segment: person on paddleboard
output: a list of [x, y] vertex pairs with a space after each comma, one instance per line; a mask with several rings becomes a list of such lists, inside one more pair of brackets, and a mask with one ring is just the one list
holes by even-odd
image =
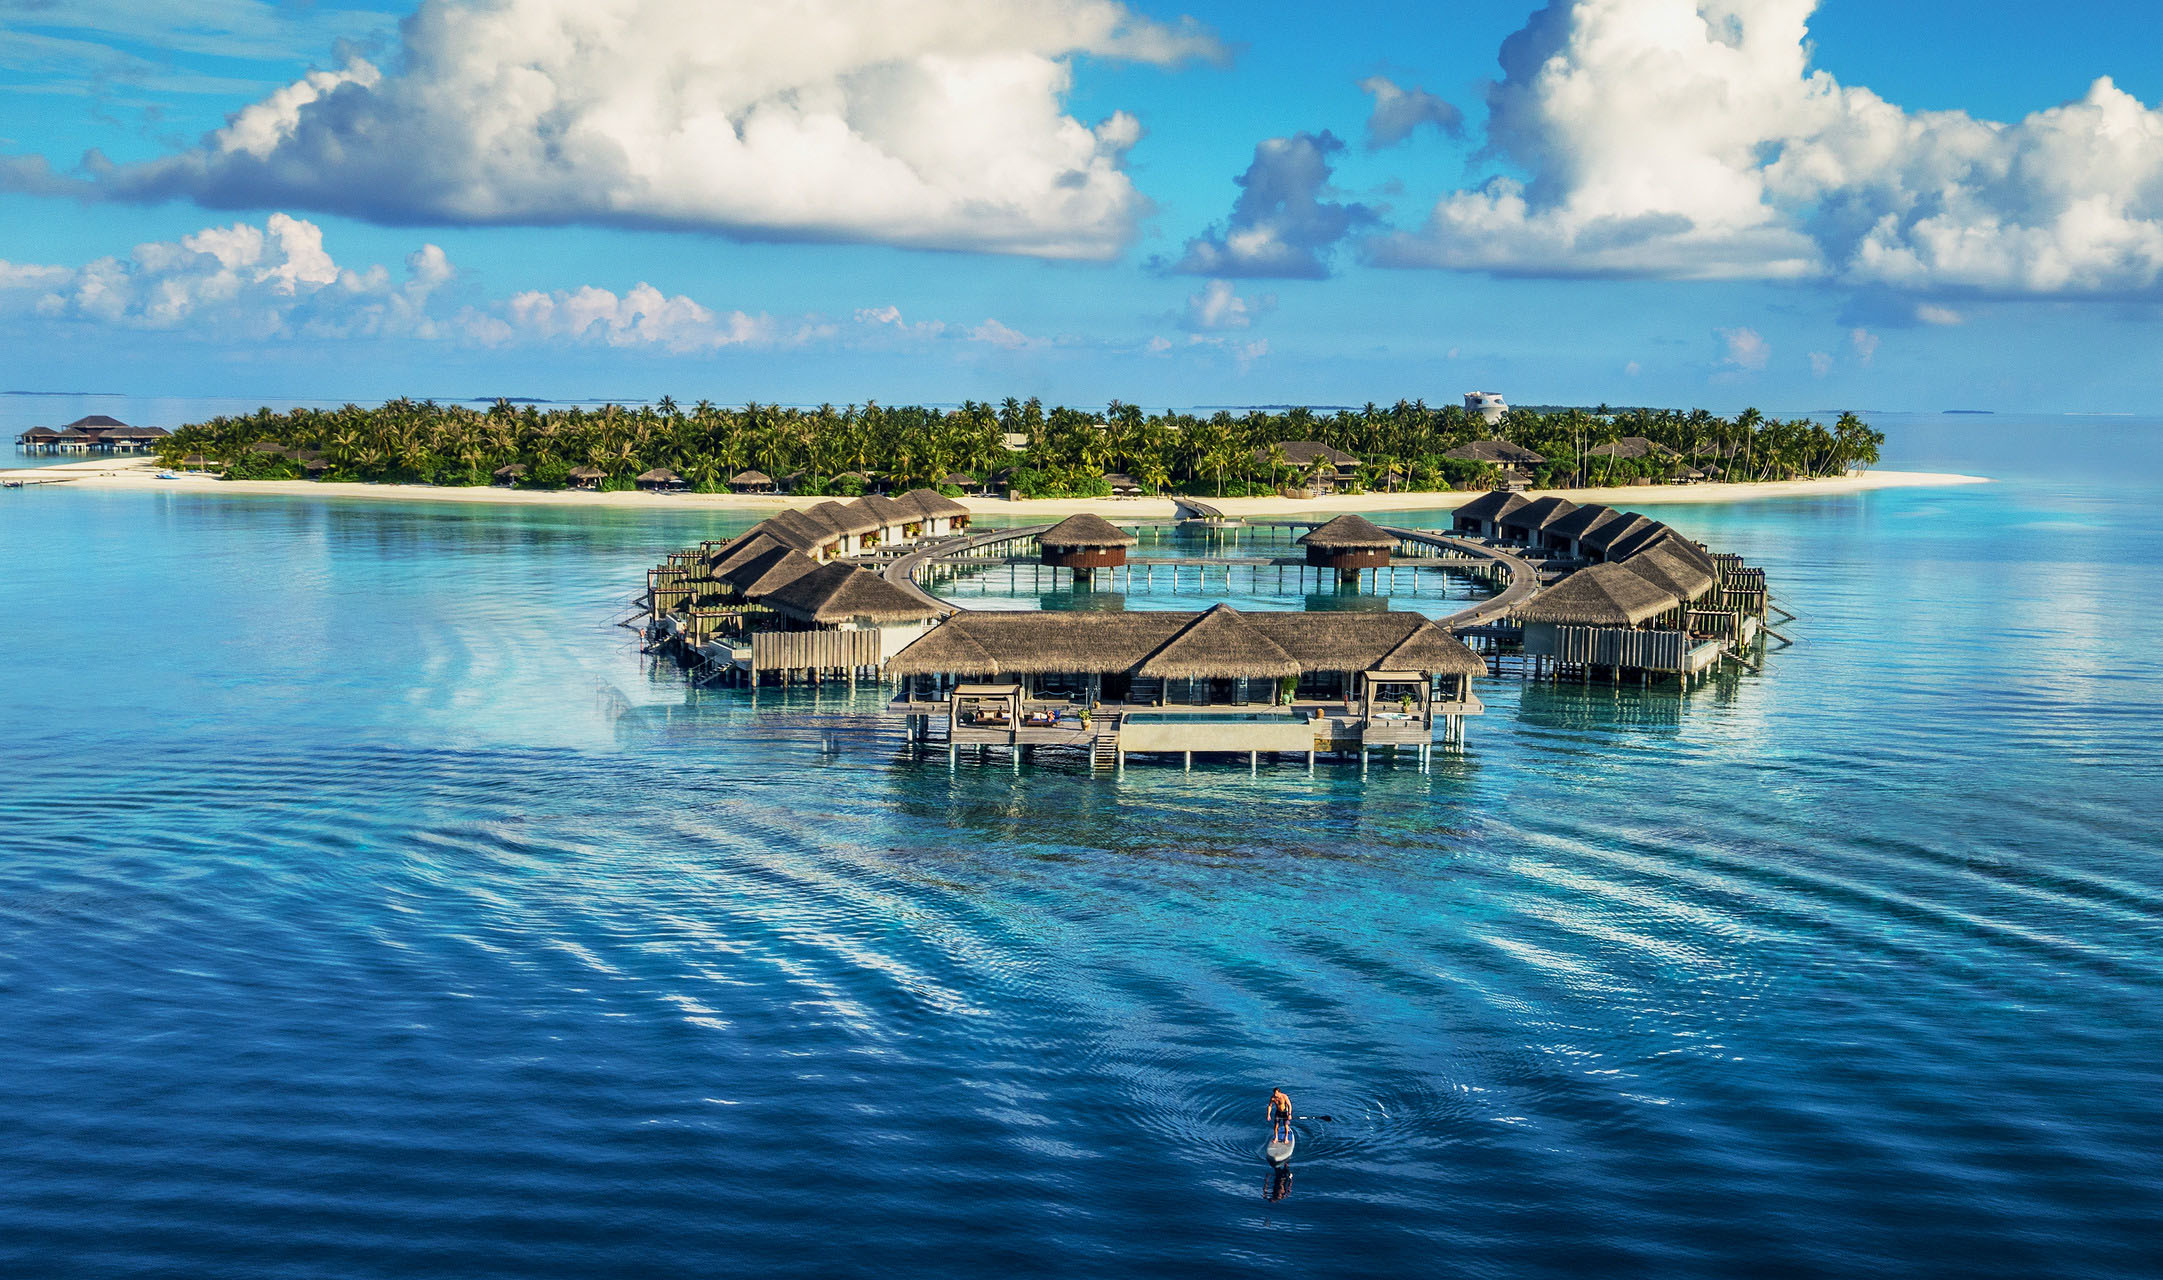
[[1273, 1090], [1268, 1105], [1269, 1117], [1273, 1125], [1273, 1141], [1284, 1141], [1290, 1139], [1290, 1127], [1293, 1116], [1292, 1105], [1288, 1096], [1280, 1087]]

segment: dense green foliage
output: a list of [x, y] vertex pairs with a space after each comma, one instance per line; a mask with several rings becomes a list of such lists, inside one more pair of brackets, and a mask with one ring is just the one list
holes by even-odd
[[[1875, 462], [1884, 436], [1847, 414], [1829, 429], [1811, 420], [1769, 420], [1751, 409], [1729, 420], [1700, 411], [1514, 412], [1492, 427], [1453, 405], [1438, 409], [1416, 402], [1322, 414], [1307, 411], [1151, 415], [1116, 400], [1101, 414], [1009, 399], [998, 407], [972, 402], [956, 410], [871, 405], [803, 410], [756, 404], [729, 410], [703, 402], [686, 411], [668, 399], [647, 407], [544, 408], [499, 402], [485, 410], [400, 399], [374, 409], [262, 411], [185, 426], [160, 443], [167, 465], [200, 453], [237, 478], [298, 478], [312, 459], [321, 478], [482, 485], [504, 464], [524, 464], [526, 487], [561, 488], [574, 467], [590, 466], [606, 472], [605, 488], [623, 488], [649, 468], [669, 467], [697, 491], [724, 491], [730, 476], [751, 467], [776, 478], [803, 476], [799, 491], [860, 493], [860, 473], [881, 475], [899, 486], [940, 485], [955, 471], [983, 480], [1003, 471], [1018, 496], [1086, 496], [1110, 492], [1103, 474], [1124, 471], [1147, 490], [1226, 495], [1267, 492], [1302, 482], [1301, 473], [1273, 445], [1286, 441], [1319, 440], [1362, 459], [1362, 483], [1379, 488], [1441, 489], [1485, 486], [1500, 477], [1496, 467], [1441, 456], [1470, 441], [1498, 437], [1546, 456], [1532, 477], [1541, 488], [1663, 479], [1686, 462], [1736, 481], [1834, 475]], [[1602, 455], [1600, 445], [1639, 437], [1663, 447], [1638, 457]], [[1009, 434], [1027, 440], [1022, 452], [1007, 447]]]

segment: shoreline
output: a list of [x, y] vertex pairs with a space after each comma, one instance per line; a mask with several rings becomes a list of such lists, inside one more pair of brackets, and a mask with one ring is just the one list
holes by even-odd
[[[309, 481], [226, 481], [210, 478], [158, 479], [158, 463], [149, 459], [87, 461], [0, 472], [0, 480], [47, 484], [59, 482], [97, 490], [462, 503], [484, 505], [737, 512], [756, 517], [836, 499], [814, 496], [575, 491]], [[1890, 488], [1953, 486], [1990, 483], [1989, 478], [1955, 473], [1872, 471], [1816, 480], [1640, 486], [1524, 491], [1529, 498], [1552, 493], [1574, 502], [1626, 507], [1725, 503], [1785, 498], [1837, 496]], [[1262, 498], [1199, 498], [1232, 517], [1296, 517], [1303, 514], [1451, 510], [1485, 491], [1461, 490], [1444, 492], [1339, 494], [1308, 499]], [[1112, 519], [1171, 519], [1174, 501], [1167, 497], [1008, 499], [965, 496], [959, 501], [977, 515], [1012, 515], [1029, 524], [1035, 517], [1093, 513]]]

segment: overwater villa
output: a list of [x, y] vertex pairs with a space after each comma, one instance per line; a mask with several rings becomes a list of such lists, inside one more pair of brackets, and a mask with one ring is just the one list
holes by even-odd
[[1221, 603], [1203, 612], [1089, 613], [963, 612], [940, 623], [887, 664], [900, 689], [887, 710], [908, 720], [911, 737], [961, 746], [1072, 747], [1116, 767], [1132, 754], [1174, 756], [1191, 765], [1194, 754], [1277, 755], [1359, 754], [1382, 748], [1414, 750], [1424, 765], [1440, 730], [1443, 741], [1461, 741], [1464, 719], [1484, 710], [1470, 683], [1486, 662], [1422, 615], [1405, 612], [1349, 613], [1241, 612]]
[[1354, 513], [1338, 517], [1311, 530], [1296, 540], [1305, 548], [1306, 562], [1313, 566], [1335, 570], [1340, 581], [1355, 580], [1361, 570], [1387, 568], [1402, 538], [1380, 528], [1364, 517]]
[[[1495, 492], [1466, 503], [1449, 534], [1380, 526], [1358, 514], [1301, 523], [1303, 559], [1156, 556], [1130, 563], [1138, 535], [1090, 513], [1042, 526], [968, 533], [966, 508], [929, 490], [776, 513], [736, 538], [675, 552], [649, 575], [648, 635], [709, 678], [748, 683], [893, 678], [897, 689], [887, 711], [904, 719], [912, 742], [945, 742], [950, 749], [1072, 747], [1113, 768], [1131, 754], [1191, 761], [1195, 755], [1368, 757], [1376, 748], [1414, 752], [1424, 767], [1435, 744], [1462, 743], [1466, 719], [1483, 710], [1470, 682], [1479, 675], [1691, 686], [1724, 659], [1747, 666], [1769, 607], [1763, 573], [1636, 512]], [[1443, 566], [1497, 582], [1497, 593], [1438, 622], [1414, 611], [1241, 611], [1224, 604], [1198, 611], [973, 611], [930, 595], [919, 586], [999, 567], [1067, 574], [1070, 586], [1142, 563], [1179, 581], [1180, 566], [1195, 566], [1195, 590], [1209, 591], [1213, 564], [1230, 592], [1233, 563], [1246, 565], [1249, 591], [1285, 568], [1315, 566], [1349, 585]]]
[[1129, 549], [1139, 544], [1139, 537], [1091, 513], [1081, 513], [1065, 519], [1038, 535], [1041, 562], [1048, 566], [1088, 571], [1100, 568], [1116, 568], [1126, 565]]
[[107, 415], [98, 414], [80, 418], [60, 428], [34, 427], [19, 434], [17, 443], [20, 450], [27, 453], [142, 453], [154, 449], [157, 441], [171, 434], [164, 428], [131, 426]]

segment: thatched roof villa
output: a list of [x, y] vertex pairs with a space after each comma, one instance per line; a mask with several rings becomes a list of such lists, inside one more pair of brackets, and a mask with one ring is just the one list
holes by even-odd
[[1304, 547], [1307, 564], [1338, 570], [1341, 575], [1365, 569], [1387, 567], [1399, 542], [1398, 537], [1385, 531], [1363, 516], [1351, 513], [1330, 520], [1296, 539]]
[[1452, 529], [1456, 532], [1499, 539], [1501, 527], [1506, 518], [1528, 505], [1528, 500], [1521, 495], [1500, 490], [1491, 490], [1454, 509], [1452, 516]]
[[1544, 531], [1577, 508], [1577, 504], [1559, 496], [1550, 495], [1528, 500], [1510, 510], [1494, 522], [1501, 540], [1535, 546], [1539, 544]]
[[1139, 544], [1139, 537], [1092, 513], [1080, 513], [1061, 521], [1039, 535], [1040, 560], [1046, 565], [1081, 570], [1123, 566], [1127, 563], [1127, 550]]
[[770, 494], [776, 492], [778, 487], [773, 478], [760, 471], [748, 469], [733, 475], [728, 482], [732, 492], [743, 494]]

